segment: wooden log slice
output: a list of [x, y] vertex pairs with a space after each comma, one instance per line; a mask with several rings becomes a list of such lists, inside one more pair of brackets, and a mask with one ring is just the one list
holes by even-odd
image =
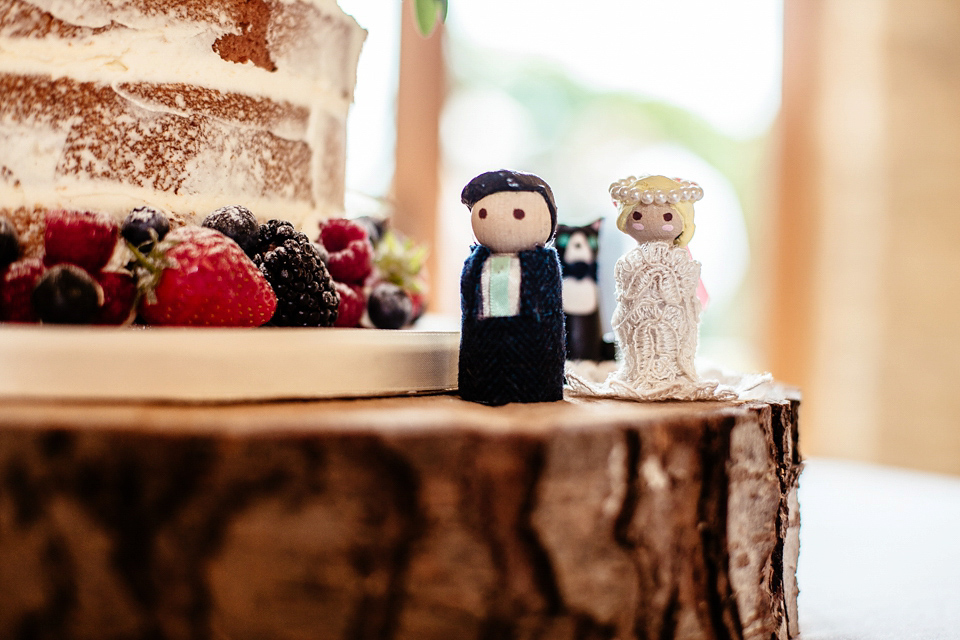
[[173, 405], [0, 402], [0, 638], [470, 639], [715, 638], [786, 638], [796, 636], [797, 482], [801, 466], [796, 446], [798, 399], [740, 404], [585, 401], [489, 408], [442, 396], [366, 400], [219, 405]]

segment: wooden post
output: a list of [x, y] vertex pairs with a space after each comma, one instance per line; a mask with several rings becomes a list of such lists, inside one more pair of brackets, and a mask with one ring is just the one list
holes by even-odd
[[[440, 180], [439, 120], [445, 96], [445, 68], [442, 51], [444, 28], [441, 24], [430, 37], [425, 38], [417, 30], [410, 1], [406, 0], [402, 9], [401, 30], [400, 71], [397, 104], [396, 166], [393, 187], [393, 199], [395, 204], [394, 225], [406, 235], [421, 244], [431, 248], [439, 246], [437, 217]], [[437, 291], [436, 251], [431, 251], [427, 263], [430, 291]]]
[[821, 3], [802, 0], [786, 0], [784, 10], [783, 94], [779, 126], [780, 145], [779, 198], [774, 234], [775, 271], [772, 280], [772, 303], [768, 348], [772, 370], [778, 378], [801, 386], [808, 378], [812, 333], [815, 261], [814, 250], [818, 222], [812, 214], [817, 210], [817, 186], [816, 105], [818, 101], [818, 31], [820, 24]]

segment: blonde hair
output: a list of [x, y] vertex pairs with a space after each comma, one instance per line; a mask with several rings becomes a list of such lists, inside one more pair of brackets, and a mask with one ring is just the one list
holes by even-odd
[[[695, 231], [693, 202], [702, 196], [702, 190], [694, 183], [670, 178], [660, 175], [653, 175], [637, 178], [627, 178], [611, 185], [610, 191], [618, 208], [617, 228], [625, 233], [628, 219], [636, 208], [643, 204], [650, 204], [654, 201], [646, 202], [650, 197], [646, 194], [662, 194], [664, 198], [663, 204], [667, 204], [681, 218], [683, 225], [681, 233], [674, 239], [673, 244], [678, 247], [683, 247], [688, 244]], [[666, 199], [668, 194], [677, 194], [675, 198]], [[644, 201], [640, 200], [643, 194]]]

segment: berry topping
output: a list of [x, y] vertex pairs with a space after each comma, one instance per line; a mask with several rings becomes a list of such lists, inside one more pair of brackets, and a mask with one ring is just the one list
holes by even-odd
[[12, 263], [5, 273], [0, 288], [0, 316], [4, 321], [25, 323], [34, 322], [38, 319], [31, 302], [31, 296], [36, 285], [46, 269], [42, 261], [38, 258], [29, 258]]
[[347, 284], [337, 281], [334, 283], [340, 297], [340, 301], [339, 314], [336, 320], [335, 327], [351, 328], [359, 326], [365, 307], [362, 286]]
[[387, 220], [373, 216], [365, 215], [351, 219], [356, 223], [362, 225], [366, 230], [371, 243], [375, 246], [379, 243], [387, 228]]
[[121, 224], [120, 231], [122, 237], [144, 254], [148, 253], [152, 250], [154, 243], [164, 238], [170, 230], [170, 222], [168, 216], [163, 212], [147, 206], [141, 206], [132, 210]]
[[4, 269], [19, 258], [20, 250], [20, 245], [17, 232], [12, 223], [6, 218], [0, 218], [0, 270]]
[[377, 245], [375, 256], [375, 263], [380, 279], [392, 282], [411, 294], [423, 294], [426, 288], [424, 273], [427, 255], [427, 249], [416, 244], [413, 240], [404, 237], [391, 230], [387, 230]]
[[217, 231], [197, 226], [188, 226], [173, 230], [140, 265], [147, 272], [141, 279], [147, 291], [141, 298], [139, 307], [141, 316], [148, 324], [186, 326], [214, 326], [247, 327], [260, 326], [270, 319], [276, 308], [276, 296], [261, 272], [234, 241]]
[[94, 320], [98, 314], [103, 294], [101, 288], [86, 271], [72, 264], [60, 264], [49, 269], [39, 280], [32, 293], [31, 300], [37, 316], [42, 322], [60, 324], [86, 324]]
[[137, 297], [137, 282], [130, 273], [123, 271], [103, 271], [96, 278], [103, 291], [104, 299], [99, 312], [95, 320], [95, 324], [108, 325], [120, 325], [132, 321]]
[[217, 230], [237, 242], [248, 256], [252, 257], [257, 251], [259, 242], [258, 237], [259, 224], [254, 214], [245, 207], [238, 205], [231, 205], [220, 208], [208, 215], [202, 222], [202, 226]]
[[277, 297], [277, 309], [271, 321], [271, 325], [323, 327], [333, 326], [337, 318], [340, 305], [340, 298], [324, 263], [319, 248], [304, 234], [295, 230], [289, 221], [272, 220], [260, 226], [258, 252], [254, 257], [254, 261], [273, 288]]
[[413, 304], [410, 296], [397, 285], [386, 282], [381, 282], [374, 286], [370, 294], [367, 307], [369, 317], [374, 326], [381, 329], [399, 329], [413, 320]]
[[324, 221], [320, 226], [319, 241], [329, 253], [327, 265], [334, 280], [347, 283], [361, 283], [372, 271], [372, 261], [373, 249], [364, 226], [350, 220], [340, 218]]
[[118, 226], [115, 220], [109, 216], [99, 213], [58, 210], [47, 214], [44, 238], [45, 253], [44, 261], [48, 266], [63, 263], [75, 264], [91, 273], [97, 273], [107, 262], [113, 252], [117, 239]]

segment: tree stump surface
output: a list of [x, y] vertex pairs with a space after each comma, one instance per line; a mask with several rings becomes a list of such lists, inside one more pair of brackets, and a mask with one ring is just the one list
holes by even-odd
[[399, 639], [787, 638], [796, 636], [796, 570], [799, 524], [796, 490], [801, 464], [796, 445], [799, 400], [740, 403], [642, 403], [588, 400], [491, 408], [446, 395], [366, 400], [206, 405], [0, 401], [0, 638]]

